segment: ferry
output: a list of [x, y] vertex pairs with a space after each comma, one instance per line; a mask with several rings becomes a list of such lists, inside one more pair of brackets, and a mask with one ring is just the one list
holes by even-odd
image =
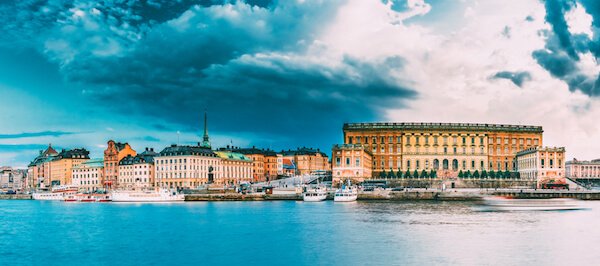
[[307, 189], [307, 191], [303, 193], [303, 201], [308, 202], [317, 202], [326, 200], [327, 196], [327, 192], [325, 187], [318, 187], [311, 189]]
[[356, 186], [352, 186], [350, 180], [349, 181], [348, 179], [347, 184], [342, 185], [342, 187], [335, 192], [334, 198], [334, 202], [353, 202], [357, 200], [358, 193], [358, 189]]
[[166, 189], [158, 189], [160, 190], [146, 191], [122, 191], [116, 190], [111, 192], [111, 197], [113, 202], [176, 202], [185, 200], [184, 195], [172, 190]]
[[112, 201], [110, 194], [78, 194], [74, 195], [68, 195], [64, 197], [64, 201], [67, 202], [108, 202]]
[[52, 187], [51, 191], [39, 191], [32, 193], [32, 198], [35, 200], [56, 200], [61, 201], [65, 199], [66, 197], [73, 196], [77, 194], [78, 188], [74, 186], [55, 186], [53, 187]]
[[544, 211], [567, 210], [575, 210], [584, 209], [577, 200], [569, 198], [534, 199], [518, 199], [507, 197], [494, 196], [490, 197], [484, 197], [483, 200], [482, 210], [487, 211]]

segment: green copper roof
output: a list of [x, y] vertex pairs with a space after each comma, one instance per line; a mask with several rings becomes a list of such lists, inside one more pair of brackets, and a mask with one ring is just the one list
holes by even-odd
[[250, 162], [252, 161], [251, 159], [240, 153], [225, 151], [217, 151], [215, 152], [220, 158], [230, 160], [234, 160]]

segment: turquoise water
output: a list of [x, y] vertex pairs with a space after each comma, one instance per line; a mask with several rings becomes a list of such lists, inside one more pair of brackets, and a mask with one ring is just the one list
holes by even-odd
[[585, 202], [592, 209], [581, 211], [503, 213], [474, 212], [472, 203], [458, 202], [371, 202], [339, 203], [330, 202], [311, 203], [282, 201], [262, 202], [208, 202], [161, 204], [101, 204], [3, 200], [0, 204], [0, 265], [282, 265], [422, 265], [443, 264], [476, 265], [489, 264], [520, 265], [529, 264], [542, 265], [597, 265], [600, 257], [600, 202]]

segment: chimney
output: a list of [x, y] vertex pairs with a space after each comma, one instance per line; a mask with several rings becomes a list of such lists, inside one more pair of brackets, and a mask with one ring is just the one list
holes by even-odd
[[154, 148], [150, 148], [150, 151], [154, 152]]

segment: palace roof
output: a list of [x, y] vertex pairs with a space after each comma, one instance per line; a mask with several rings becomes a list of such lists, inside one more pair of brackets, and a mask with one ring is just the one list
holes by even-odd
[[483, 131], [506, 132], [524, 132], [543, 133], [543, 130], [541, 126], [520, 125], [494, 124], [463, 123], [419, 123], [377, 122], [375, 123], [345, 123], [343, 126], [343, 130], [416, 130], [430, 130], [453, 131]]

